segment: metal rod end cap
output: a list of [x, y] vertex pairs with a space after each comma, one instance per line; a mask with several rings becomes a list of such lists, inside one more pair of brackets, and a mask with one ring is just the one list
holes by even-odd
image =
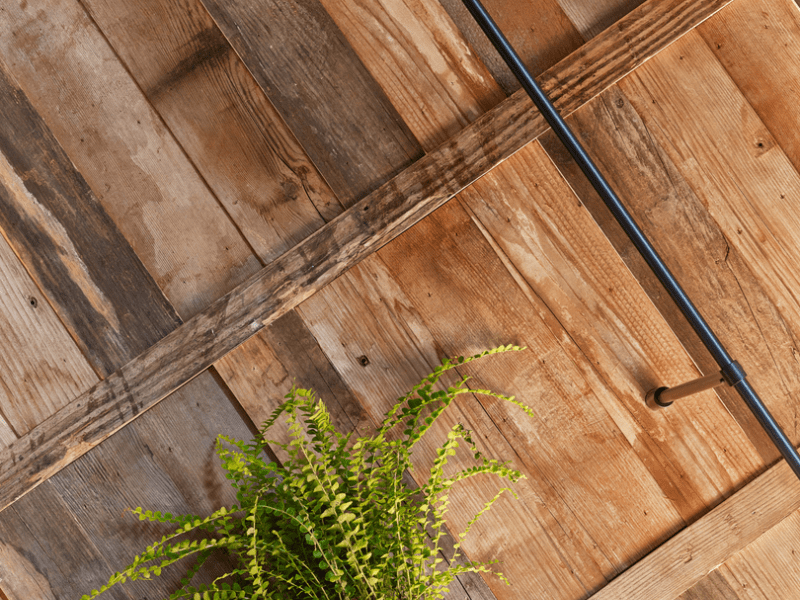
[[645, 397], [646, 404], [651, 410], [656, 410], [670, 406], [674, 401], [663, 402], [660, 398], [662, 392], [668, 389], [667, 387], [659, 387], [648, 391]]

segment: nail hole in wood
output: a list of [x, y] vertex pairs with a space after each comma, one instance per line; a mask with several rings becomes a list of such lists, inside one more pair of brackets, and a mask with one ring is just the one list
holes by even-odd
[[30, 297], [29, 300], [30, 306], [33, 308], [37, 308], [38, 306], [38, 300], [34, 297]]
[[364, 367], [368, 366], [371, 363], [366, 355], [362, 355], [357, 359], [360, 365]]

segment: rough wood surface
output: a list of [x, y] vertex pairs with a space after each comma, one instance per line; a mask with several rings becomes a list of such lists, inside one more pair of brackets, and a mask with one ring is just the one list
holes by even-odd
[[797, 557], [800, 532], [800, 513], [795, 512], [769, 530], [748, 546], [729, 558], [720, 569], [724, 579], [733, 591], [743, 600], [768, 600], [780, 598], [792, 598], [800, 588], [800, 564]]
[[[652, 411], [643, 404], [644, 393], [655, 387], [680, 383], [698, 377], [698, 371], [671, 329], [630, 272], [582, 202], [574, 194], [540, 146], [531, 144], [467, 189], [459, 196], [502, 254], [526, 295], [541, 298], [592, 366], [610, 392], [597, 396], [687, 524], [720, 501], [729, 489], [751, 478], [764, 465], [753, 447], [713, 393], [704, 393], [678, 404], [669, 411]], [[621, 129], [605, 128], [602, 121], [597, 129], [609, 131], [620, 147]], [[594, 117], [593, 105], [577, 113]], [[607, 156], [609, 164], [620, 164], [618, 156]]]
[[[255, 2], [251, 0], [202, 0], [204, 4], [251, 72], [346, 206], [370, 192], [421, 155], [419, 146], [383, 93], [361, 63], [331, 18], [317, 0]], [[369, 152], [370, 160], [364, 160], [364, 152]]]
[[709, 513], [676, 535], [590, 598], [594, 600], [645, 598], [649, 600], [671, 600], [689, 589], [737, 552], [756, 540], [800, 508], [800, 482], [783, 460], [735, 494]]
[[800, 102], [800, 87], [797, 82], [800, 77], [800, 10], [793, 0], [754, 0], [734, 3], [698, 31], [739, 89], [796, 169], [800, 169], [800, 137], [796, 125], [798, 121], [797, 107]]
[[[534, 76], [539, 75], [582, 45], [583, 39], [556, 0], [536, 0], [529, 2], [514, 0], [487, 0], [484, 5]], [[487, 67], [496, 81], [506, 93], [510, 94], [519, 89], [519, 83], [460, 0], [441, 0], [442, 5], [470, 45]]]
[[183, 319], [190, 317], [259, 269], [260, 263], [159, 117], [78, 0], [33, 0], [25, 2], [4, 3], [0, 10], [0, 52], [8, 69], [104, 207]]
[[[651, 134], [663, 148], [718, 226], [728, 244], [736, 250], [795, 334], [800, 331], [800, 283], [795, 266], [800, 260], [800, 246], [797, 242], [800, 220], [793, 201], [800, 193], [800, 176], [697, 32], [686, 36], [620, 84]], [[786, 382], [786, 391], [763, 399], [792, 440], [798, 440], [795, 397], [799, 380], [794, 372]], [[746, 367], [756, 381], [760, 374], [756, 368]], [[777, 360], [767, 355], [761, 359], [768, 363]], [[794, 362], [792, 346], [785, 349]]]
[[740, 596], [732, 589], [720, 572], [720, 570], [716, 570], [711, 573], [678, 597], [681, 600], [740, 600]]
[[377, 0], [322, 0], [323, 4], [351, 44], [361, 60], [383, 90], [424, 150], [429, 151], [448, 139], [481, 114], [499, 103], [505, 96], [477, 56], [471, 52], [463, 37], [436, 0], [406, 0], [402, 3]]
[[595, 0], [588, 2], [581, 0], [557, 0], [562, 8], [581, 35], [586, 40], [590, 39], [617, 22], [633, 9], [642, 4], [643, 0]]
[[199, 0], [184, 0], [178, 3], [161, 0], [81, 0], [143, 91], [177, 139], [262, 262], [267, 263], [292, 247], [343, 210], [340, 204], [243, 63], [233, 50]]
[[[546, 127], [519, 93], [473, 123], [453, 139], [425, 157], [259, 273], [255, 278], [220, 300], [144, 354], [75, 401], [3, 453], [7, 458], [0, 469], [3, 507], [76, 458], [255, 333], [262, 326], [259, 320], [273, 320], [442, 203], [542, 132]], [[643, 15], [633, 11], [623, 29], [614, 29], [594, 39], [576, 55], [564, 61], [543, 78], [544, 86], [553, 93], [560, 108], [568, 114], [723, 6], [726, 1], [698, 6], [685, 2], [659, 3]], [[609, 50], [622, 43], [626, 51]]]
[[[4, 123], [0, 138], [0, 191], [3, 201], [0, 207], [0, 228], [30, 273], [49, 301], [97, 372], [103, 377], [146, 348], [179, 322], [171, 307], [95, 197], [27, 98], [5, 73], [0, 70], [0, 114]], [[149, 287], [141, 284], [146, 280], [151, 280]]]

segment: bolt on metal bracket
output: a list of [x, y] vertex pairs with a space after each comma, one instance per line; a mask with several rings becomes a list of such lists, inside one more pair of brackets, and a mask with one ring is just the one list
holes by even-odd
[[732, 361], [724, 370], [672, 387], [660, 387], [649, 390], [645, 397], [646, 406], [654, 410], [670, 406], [675, 400], [726, 384], [730, 386], [734, 386], [745, 377], [744, 371], [736, 361]]

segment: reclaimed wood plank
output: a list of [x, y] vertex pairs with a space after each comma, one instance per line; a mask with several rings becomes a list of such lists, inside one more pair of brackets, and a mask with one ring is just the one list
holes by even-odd
[[643, 0], [596, 0], [592, 2], [585, 2], [581, 0], [558, 0], [559, 4], [581, 35], [584, 40], [590, 39], [617, 22], [632, 10], [642, 4]]
[[711, 573], [678, 597], [681, 600], [740, 600], [741, 597], [732, 589], [718, 569]]
[[[800, 374], [790, 349], [796, 345], [796, 337], [736, 248], [730, 246], [725, 236], [658, 141], [654, 137], [621, 90], [612, 88], [569, 119], [571, 126], [668, 265], [728, 348], [746, 367], [758, 389], [770, 397], [787, 397], [793, 394]], [[561, 170], [678, 336], [702, 373], [709, 373], [719, 368], [690, 327], [574, 163], [562, 150], [552, 150], [559, 143], [551, 138], [548, 148]], [[765, 464], [773, 463], [780, 455], [733, 389], [719, 388], [716, 392], [758, 450]]]
[[[203, 3], [262, 88], [302, 143], [307, 153], [326, 178], [345, 206], [350, 206], [422, 155], [419, 146], [379, 87], [366, 70], [330, 16], [316, 0], [256, 2], [252, 0], [203, 0]], [[370, 160], [364, 158], [364, 152], [369, 152]]]
[[[791, 199], [800, 193], [800, 176], [697, 32], [680, 39], [652, 62], [619, 84], [654, 138], [659, 142], [718, 226], [730, 246], [736, 250], [795, 334], [800, 331], [800, 301], [797, 294], [800, 284], [795, 266], [800, 258], [800, 247], [797, 243], [800, 220]], [[798, 379], [787, 380], [788, 393], [766, 396], [765, 402], [792, 440], [800, 440], [795, 405]], [[754, 369], [748, 368], [755, 378], [761, 374]], [[763, 361], [776, 360], [767, 355]], [[772, 353], [783, 353], [779, 347]]]
[[797, 541], [800, 534], [800, 514], [796, 511], [767, 531], [756, 540], [729, 558], [720, 569], [724, 579], [742, 600], [768, 600], [776, 598], [791, 598], [800, 588], [800, 564], [797, 558]]
[[[580, 47], [584, 41], [556, 0], [537, 0], [530, 2], [499, 0], [489, 0], [483, 3], [496, 22], [515, 48], [529, 70], [536, 77]], [[506, 94], [511, 94], [520, 88], [519, 83], [460, 0], [441, 0], [442, 5], [474, 51]]]
[[111, 217], [183, 319], [189, 317], [225, 293], [261, 267], [256, 257], [114, 52], [78, 1], [34, 0], [29, 2], [5, 4], [0, 22], [0, 51], [9, 71]]
[[4, 446], [29, 430], [96, 382], [98, 377], [48, 302], [4, 239], [0, 237], [0, 374], [0, 445]]
[[797, 126], [799, 120], [797, 107], [800, 102], [800, 67], [797, 62], [800, 57], [800, 10], [795, 2], [789, 0], [736, 2], [698, 31], [770, 133], [796, 169], [800, 169], [800, 137]]
[[178, 3], [161, 0], [134, 0], [127, 2], [112, 0], [81, 0], [89, 13], [230, 216], [262, 262], [267, 263], [292, 247], [343, 210], [338, 200], [238, 56], [233, 50], [199, 0], [188, 0]]
[[800, 508], [800, 482], [782, 460], [707, 514], [663, 544], [591, 597], [595, 600], [626, 599], [640, 597], [650, 600], [672, 600], [693, 586], [736, 553], [755, 541]]
[[644, 393], [664, 382], [677, 384], [700, 376], [693, 363], [671, 329], [619, 256], [582, 202], [574, 194], [539, 144], [531, 144], [461, 193], [459, 197], [518, 277], [521, 290], [544, 301], [590, 365], [587, 370], [596, 369], [609, 393], [597, 396], [686, 523], [717, 503], [734, 487], [751, 478], [763, 465], [759, 456], [714, 393], [706, 393], [678, 404], [669, 411], [653, 412], [643, 404]]
[[32, 276], [93, 366], [102, 377], [148, 346], [180, 322], [156, 285], [140, 286], [140, 281], [150, 279], [144, 268], [39, 115], [18, 86], [0, 68], [0, 113], [5, 123], [0, 136], [0, 191], [3, 201], [0, 207], [0, 228]]
[[[212, 364], [283, 312], [289, 310], [374, 250], [420, 219], [545, 130], [545, 125], [521, 94], [516, 94], [463, 130], [460, 134], [416, 163], [235, 290], [65, 408], [5, 452], [1, 467], [2, 507], [22, 495]], [[727, 1], [697, 4], [678, 0], [647, 5], [653, 11], [633, 11], [619, 28], [607, 31], [543, 77], [543, 82], [563, 112], [570, 113], [725, 5]]]
[[357, 55], [387, 96], [424, 150], [429, 151], [444, 142], [477, 117], [503, 100], [505, 96], [479, 58], [472, 52], [462, 36], [440, 4], [432, 0], [405, 0], [401, 3], [382, 0], [322, 0], [323, 5], [351, 44]]

